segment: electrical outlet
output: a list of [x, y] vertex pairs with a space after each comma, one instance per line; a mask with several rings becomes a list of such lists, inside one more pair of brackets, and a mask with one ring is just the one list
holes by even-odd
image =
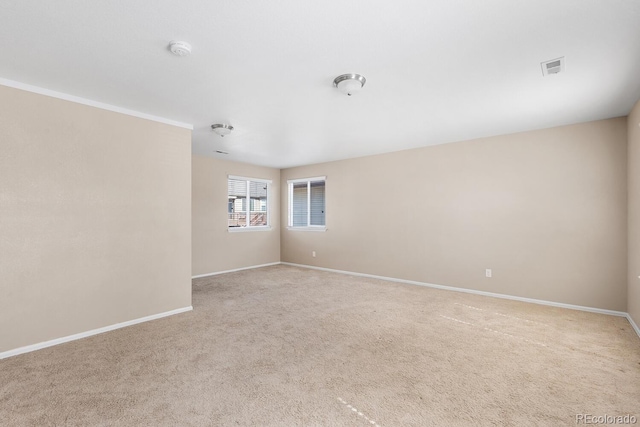
[[312, 257], [316, 257], [316, 251], [312, 251]]
[[492, 270], [490, 269], [486, 269], [485, 271], [485, 275], [487, 278], [491, 278], [492, 276]]

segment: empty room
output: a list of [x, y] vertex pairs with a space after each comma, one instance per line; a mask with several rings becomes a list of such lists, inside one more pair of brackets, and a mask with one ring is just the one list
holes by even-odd
[[0, 37], [4, 41], [0, 67], [0, 426], [503, 426], [635, 425], [640, 417], [640, 5], [637, 0], [572, 0], [527, 2], [454, 0], [342, 1], [78, 1], [41, 2], [0, 0]]

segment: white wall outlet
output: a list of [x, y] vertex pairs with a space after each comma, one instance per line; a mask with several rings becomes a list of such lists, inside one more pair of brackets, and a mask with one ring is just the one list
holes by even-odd
[[312, 251], [312, 257], [316, 257], [316, 251]]
[[487, 278], [491, 278], [492, 276], [492, 270], [490, 269], [486, 269], [485, 271], [485, 275]]

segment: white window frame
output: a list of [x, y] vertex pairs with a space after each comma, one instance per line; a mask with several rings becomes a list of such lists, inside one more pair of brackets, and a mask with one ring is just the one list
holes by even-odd
[[[287, 180], [288, 196], [288, 230], [297, 231], [310, 231], [323, 232], [327, 230], [326, 225], [326, 208], [325, 211], [325, 225], [311, 225], [311, 192], [310, 190], [311, 182], [323, 181], [325, 184], [325, 206], [326, 204], [326, 183], [327, 179], [326, 176], [321, 176], [317, 177], [305, 178]], [[303, 183], [307, 182], [307, 226], [293, 226], [293, 184], [299, 183]]]
[[[247, 201], [246, 205], [247, 213], [247, 225], [243, 227], [229, 227], [227, 218], [227, 230], [232, 233], [239, 232], [264, 231], [268, 231], [272, 229], [271, 224], [271, 194], [272, 180], [239, 176], [233, 175], [228, 175], [228, 179], [246, 181], [247, 187]], [[250, 193], [250, 182], [255, 182], [267, 184], [267, 202], [266, 200], [267, 208], [266, 210], [267, 214], [267, 225], [251, 226], [250, 222], [251, 204]], [[227, 205], [229, 198], [229, 191], [227, 185]]]

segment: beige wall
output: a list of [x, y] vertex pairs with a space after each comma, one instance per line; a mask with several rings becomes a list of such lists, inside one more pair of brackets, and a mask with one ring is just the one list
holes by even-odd
[[190, 131], [180, 128], [6, 87], [0, 87], [0, 352], [172, 310], [191, 306], [190, 257]]
[[631, 316], [636, 324], [640, 327], [640, 101], [638, 101], [628, 118], [628, 160], [629, 176], [628, 199], [628, 221], [629, 232], [628, 249], [629, 253], [628, 288], [628, 312]]
[[[195, 276], [280, 261], [280, 193], [279, 188], [280, 170], [234, 162], [208, 157], [192, 156], [192, 210], [193, 214], [192, 233], [192, 274]], [[267, 231], [228, 232], [227, 224], [227, 179], [228, 175], [265, 179], [273, 181], [268, 199], [272, 229]]]
[[[281, 193], [286, 196], [286, 179], [327, 175], [326, 232], [282, 231], [281, 261], [304, 264], [599, 308], [626, 311], [627, 265], [627, 140], [626, 118], [608, 120], [423, 148], [387, 154], [287, 169], [281, 172]], [[287, 200], [283, 195], [281, 223], [287, 224]], [[493, 269], [493, 278], [485, 278], [485, 268]], [[317, 251], [317, 258], [312, 258], [311, 251]]]

